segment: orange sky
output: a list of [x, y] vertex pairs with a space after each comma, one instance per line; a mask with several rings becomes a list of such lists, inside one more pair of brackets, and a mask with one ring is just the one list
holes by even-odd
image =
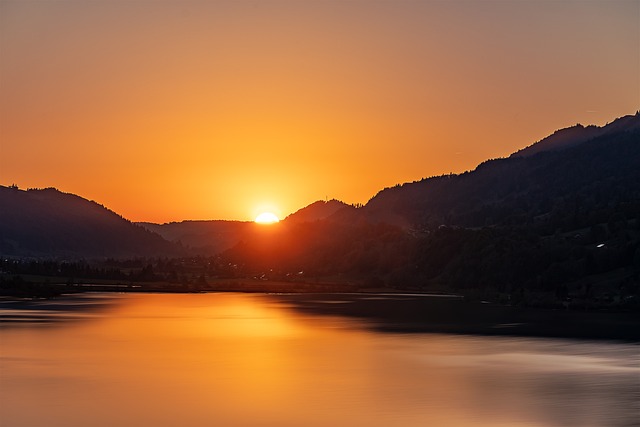
[[27, 187], [55, 187], [99, 202], [129, 219], [161, 222], [188, 219], [252, 219], [261, 210], [272, 210], [282, 217], [318, 199], [337, 198], [349, 203], [364, 203], [382, 188], [428, 176], [471, 169], [487, 158], [505, 156], [561, 128], [580, 122], [600, 125], [640, 108], [640, 1], [277, 1], [0, 1], [0, 184]]

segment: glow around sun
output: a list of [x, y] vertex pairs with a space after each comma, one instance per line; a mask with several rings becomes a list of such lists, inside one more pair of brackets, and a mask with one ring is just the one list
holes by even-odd
[[274, 213], [270, 212], [263, 212], [258, 215], [255, 219], [256, 224], [257, 223], [264, 224], [270, 224], [279, 222], [279, 219]]

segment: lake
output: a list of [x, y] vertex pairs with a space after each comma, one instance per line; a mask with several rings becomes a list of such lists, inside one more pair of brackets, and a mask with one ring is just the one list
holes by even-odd
[[[94, 294], [89, 293], [46, 301], [1, 303], [0, 311], [0, 423], [2, 427], [177, 426], [290, 427], [329, 426], [511, 426], [640, 426], [640, 346], [636, 343], [550, 338], [531, 338], [432, 333], [403, 333], [378, 330], [370, 321], [320, 314], [298, 309], [288, 298], [275, 295], [228, 293], [192, 294]], [[349, 303], [327, 297], [323, 302], [328, 305]]]

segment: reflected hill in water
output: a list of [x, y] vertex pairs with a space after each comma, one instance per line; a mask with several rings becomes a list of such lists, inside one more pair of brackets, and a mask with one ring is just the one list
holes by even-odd
[[3, 328], [25, 324], [53, 324], [58, 322], [83, 320], [112, 308], [119, 298], [117, 294], [91, 293], [58, 296], [54, 299], [8, 299], [0, 300], [0, 322]]
[[575, 312], [563, 310], [526, 309], [478, 301], [469, 301], [457, 296], [447, 295], [391, 294], [340, 294], [286, 294], [272, 295], [273, 299], [286, 303], [291, 309], [309, 314], [328, 316], [343, 316], [367, 322], [370, 327], [376, 331], [398, 333], [439, 333], [481, 335], [548, 337], [604, 340], [617, 340], [640, 342], [640, 313]]
[[[380, 333], [354, 318], [312, 315], [291, 309], [286, 296], [229, 293], [203, 294], [129, 294], [120, 295], [111, 310], [89, 313], [83, 321], [48, 324], [24, 324], [0, 327], [0, 424], [8, 426], [86, 427], [139, 426], [170, 427], [232, 426], [291, 427], [387, 427], [391, 426], [512, 427], [627, 427], [637, 424], [639, 358], [637, 345], [617, 342], [441, 334]], [[315, 302], [335, 306], [345, 296], [314, 296]]]
[[[196, 302], [200, 300], [215, 301], [242, 298], [265, 302], [306, 316], [353, 319], [359, 325], [379, 332], [400, 333], [431, 333], [465, 335], [533, 337], [541, 337], [640, 342], [640, 314], [628, 312], [583, 312], [516, 307], [477, 301], [469, 301], [459, 296], [398, 293], [300, 293], [254, 294], [223, 292], [173, 295], [176, 304], [186, 299]], [[111, 315], [128, 296], [123, 294], [105, 293], [83, 293], [72, 295], [65, 295], [52, 299], [0, 300], [0, 323], [3, 328], [24, 325], [53, 325], [63, 322], [80, 322]], [[146, 295], [161, 295], [157, 294], [140, 294], [134, 297], [142, 302]]]

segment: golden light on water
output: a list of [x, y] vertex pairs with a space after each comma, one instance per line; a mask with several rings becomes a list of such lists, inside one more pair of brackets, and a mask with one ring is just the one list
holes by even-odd
[[315, 315], [295, 310], [295, 299], [284, 300], [275, 295], [220, 293], [203, 294], [140, 294], [76, 296], [49, 303], [31, 305], [32, 310], [61, 317], [46, 324], [27, 321], [35, 313], [27, 311], [21, 323], [4, 323], [0, 331], [2, 350], [0, 361], [0, 424], [10, 426], [97, 427], [150, 425], [194, 427], [203, 425], [285, 427], [365, 426], [369, 427], [443, 425], [454, 427], [511, 427], [610, 426], [613, 419], [630, 426], [635, 418], [638, 365], [636, 346], [619, 343], [435, 334], [400, 334], [376, 332], [357, 320]]

